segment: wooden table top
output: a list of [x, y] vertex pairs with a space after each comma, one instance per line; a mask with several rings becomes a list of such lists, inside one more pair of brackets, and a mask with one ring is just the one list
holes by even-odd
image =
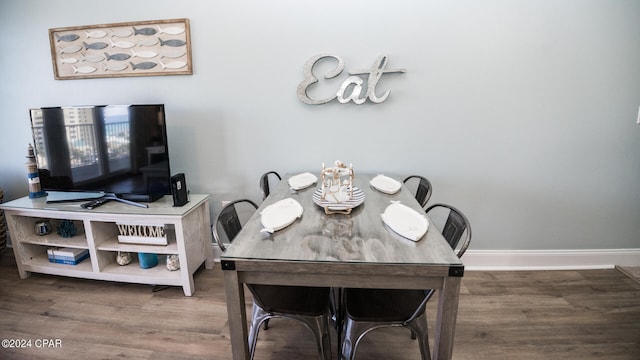
[[[417, 242], [406, 239], [395, 233], [383, 223], [381, 215], [392, 201], [398, 201], [421, 213], [425, 212], [404, 185], [398, 193], [391, 195], [380, 192], [370, 186], [369, 182], [374, 175], [356, 174], [354, 185], [364, 192], [365, 200], [348, 215], [338, 214], [326, 215], [323, 208], [314, 203], [312, 196], [319, 185], [315, 185], [300, 191], [294, 191], [289, 188], [287, 180], [291, 176], [285, 176], [243, 228], [222, 256], [223, 260], [233, 261], [242, 259], [263, 260], [277, 260], [291, 262], [320, 262], [343, 263], [394, 264], [428, 266], [452, 266], [460, 268], [462, 264], [438, 230], [431, 223], [426, 234]], [[299, 202], [303, 208], [303, 215], [289, 226], [273, 233], [262, 232], [260, 211], [269, 205], [289, 197]]]

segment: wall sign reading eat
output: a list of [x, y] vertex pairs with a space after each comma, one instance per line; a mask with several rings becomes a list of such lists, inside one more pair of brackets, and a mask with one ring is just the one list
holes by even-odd
[[[340, 103], [347, 103], [352, 101], [356, 104], [362, 104], [368, 99], [374, 103], [380, 103], [386, 100], [391, 92], [388, 89], [382, 96], [378, 97], [376, 93], [376, 85], [383, 74], [390, 73], [405, 73], [407, 69], [386, 69], [387, 63], [387, 58], [384, 54], [377, 58], [370, 70], [366, 71], [349, 72], [349, 77], [343, 82], [335, 95], [324, 99], [313, 99], [308, 96], [307, 91], [308, 88], [319, 81], [317, 77], [313, 74], [314, 66], [321, 60], [327, 58], [334, 58], [337, 62], [336, 67], [324, 74], [324, 79], [331, 79], [341, 74], [345, 67], [344, 61], [339, 57], [333, 55], [324, 54], [314, 56], [305, 63], [303, 72], [305, 77], [303, 81], [298, 85], [297, 92], [299, 99], [306, 104], [314, 105], [325, 104], [337, 98]], [[366, 94], [362, 94], [364, 80], [360, 75], [368, 75]]]

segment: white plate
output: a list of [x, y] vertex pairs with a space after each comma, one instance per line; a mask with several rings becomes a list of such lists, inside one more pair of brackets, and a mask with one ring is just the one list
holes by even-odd
[[402, 184], [398, 181], [392, 178], [388, 177], [384, 175], [378, 175], [370, 181], [371, 186], [372, 186], [379, 191], [388, 194], [394, 194], [398, 192], [401, 188]]
[[404, 237], [413, 241], [418, 241], [426, 234], [429, 224], [425, 215], [421, 214], [409, 207], [398, 202], [392, 201], [392, 202], [381, 215], [383, 221], [395, 232]]
[[288, 181], [290, 187], [294, 190], [301, 190], [310, 186], [317, 182], [317, 177], [313, 174], [309, 172], [305, 172], [291, 177]]
[[303, 210], [302, 206], [295, 200], [291, 198], [286, 198], [268, 206], [261, 211], [261, 222], [264, 227], [263, 231], [272, 233], [288, 226], [294, 222], [297, 218], [301, 217]]
[[326, 212], [338, 212], [347, 211], [358, 206], [364, 202], [365, 196], [360, 188], [353, 186], [353, 198], [338, 202], [337, 200], [330, 196], [322, 200], [322, 188], [317, 188], [314, 193], [312, 197], [314, 202], [319, 206], [325, 209]]

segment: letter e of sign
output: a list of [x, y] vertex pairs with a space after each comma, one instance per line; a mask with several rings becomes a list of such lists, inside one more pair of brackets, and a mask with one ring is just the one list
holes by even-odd
[[312, 105], [318, 105], [327, 103], [336, 98], [336, 95], [325, 99], [318, 100], [314, 100], [308, 97], [307, 92], [308, 87], [318, 82], [318, 78], [313, 75], [313, 66], [319, 61], [324, 58], [335, 58], [338, 62], [337, 66], [331, 71], [324, 75], [324, 79], [331, 79], [341, 74], [345, 66], [344, 60], [334, 55], [323, 54], [311, 57], [305, 64], [303, 69], [304, 79], [298, 86], [297, 91], [297, 95], [302, 102]]

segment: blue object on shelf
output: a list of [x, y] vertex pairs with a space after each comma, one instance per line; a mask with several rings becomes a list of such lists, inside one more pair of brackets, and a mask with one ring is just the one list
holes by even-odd
[[57, 228], [57, 232], [61, 237], [65, 238], [69, 238], [74, 236], [77, 235], [77, 229], [72, 220], [62, 220], [58, 227]]
[[144, 269], [155, 267], [158, 263], [158, 258], [157, 254], [149, 253], [138, 253], [138, 256], [140, 267]]

